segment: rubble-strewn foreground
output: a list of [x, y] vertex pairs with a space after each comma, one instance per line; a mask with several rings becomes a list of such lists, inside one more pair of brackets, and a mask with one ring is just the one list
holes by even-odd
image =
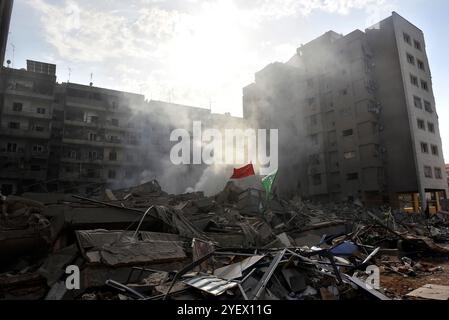
[[[264, 192], [254, 189], [242, 190], [230, 182], [222, 192], [213, 197], [206, 197], [201, 193], [170, 195], [162, 191], [158, 183], [154, 181], [128, 190], [106, 191], [101, 197], [89, 198], [59, 194], [26, 194], [22, 197], [8, 197], [3, 201], [0, 228], [0, 299], [96, 300], [219, 299], [239, 300], [276, 299], [286, 300], [405, 299], [449, 300], [449, 214], [442, 212], [428, 219], [418, 215], [396, 213], [387, 208], [367, 209], [361, 203], [315, 204], [297, 199], [291, 202], [276, 198], [267, 201]], [[79, 266], [81, 289], [69, 291], [66, 286], [66, 267]], [[380, 274], [380, 288], [374, 290], [377, 270]]]

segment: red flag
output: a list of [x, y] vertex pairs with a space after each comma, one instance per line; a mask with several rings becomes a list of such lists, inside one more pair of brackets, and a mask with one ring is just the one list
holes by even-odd
[[234, 169], [234, 173], [231, 179], [241, 179], [252, 176], [255, 176], [255, 173], [254, 168], [252, 164], [250, 164], [246, 166], [238, 169]]

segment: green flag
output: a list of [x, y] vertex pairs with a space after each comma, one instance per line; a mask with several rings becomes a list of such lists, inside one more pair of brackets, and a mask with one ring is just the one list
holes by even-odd
[[275, 181], [277, 176], [278, 170], [277, 170], [271, 174], [267, 175], [266, 177], [262, 179], [262, 184], [266, 192], [267, 198], [268, 199], [271, 193], [273, 185]]

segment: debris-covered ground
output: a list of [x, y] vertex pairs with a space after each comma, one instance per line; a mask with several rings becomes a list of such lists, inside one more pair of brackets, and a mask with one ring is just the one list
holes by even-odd
[[[444, 212], [427, 219], [419, 215], [396, 213], [387, 208], [365, 208], [361, 203], [315, 204], [297, 199], [290, 201], [275, 198], [268, 200], [263, 192], [255, 189], [243, 190], [230, 182], [220, 194], [207, 198], [201, 193], [170, 195], [162, 191], [158, 183], [152, 182], [126, 190], [105, 190], [101, 196], [88, 198], [61, 194], [26, 194], [21, 197], [12, 196], [2, 200], [2, 214], [0, 222], [0, 299], [97, 300], [160, 300], [164, 299], [267, 300], [426, 299], [449, 300], [449, 214]], [[68, 290], [66, 280], [69, 266], [78, 266], [80, 271], [80, 289]]]

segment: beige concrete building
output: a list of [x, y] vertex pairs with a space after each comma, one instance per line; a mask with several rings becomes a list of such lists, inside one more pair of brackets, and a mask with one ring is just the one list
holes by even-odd
[[390, 202], [393, 206], [415, 211], [430, 202], [431, 210], [437, 210], [438, 200], [447, 196], [448, 189], [444, 176], [444, 159], [430, 71], [423, 32], [398, 14], [394, 13], [390, 17], [363, 32], [358, 30], [344, 36], [331, 31], [299, 48], [296, 53], [287, 63], [270, 65], [256, 75], [256, 82], [244, 89], [244, 116], [257, 126], [280, 128], [280, 179], [284, 192], [299, 193], [306, 197], [340, 199], [360, 199], [369, 204]]

